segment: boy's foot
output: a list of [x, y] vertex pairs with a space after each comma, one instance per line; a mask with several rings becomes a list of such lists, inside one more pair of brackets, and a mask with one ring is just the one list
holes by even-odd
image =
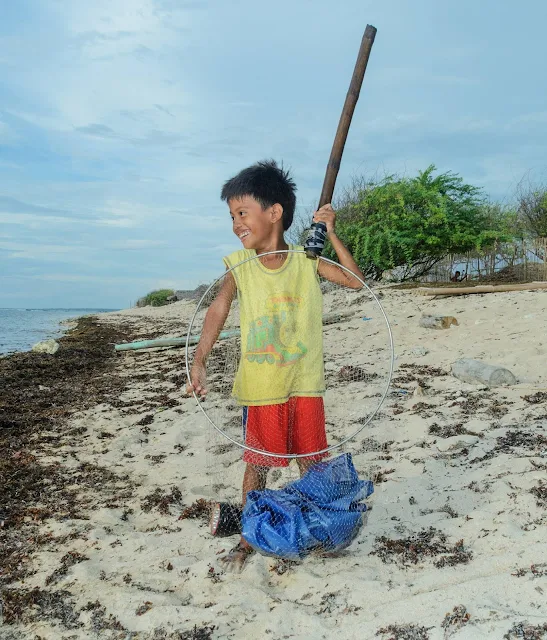
[[253, 554], [254, 550], [251, 546], [244, 542], [240, 541], [235, 547], [224, 556], [220, 558], [220, 560], [227, 572], [240, 573], [243, 569], [249, 557]]

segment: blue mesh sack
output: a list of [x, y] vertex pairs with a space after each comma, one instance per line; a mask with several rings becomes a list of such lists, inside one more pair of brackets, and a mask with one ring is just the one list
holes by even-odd
[[242, 534], [250, 545], [262, 554], [289, 559], [300, 559], [317, 549], [330, 552], [341, 550], [350, 545], [360, 531], [364, 523], [363, 515], [367, 508], [361, 501], [373, 493], [373, 482], [359, 480], [350, 454], [343, 454], [331, 460], [317, 463], [301, 478], [289, 484], [281, 490], [250, 491], [242, 515]]

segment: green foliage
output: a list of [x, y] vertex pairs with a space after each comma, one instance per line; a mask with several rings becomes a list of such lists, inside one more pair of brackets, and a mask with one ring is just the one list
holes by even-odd
[[[359, 182], [347, 195], [342, 207], [338, 212], [337, 233], [351, 251], [366, 277], [380, 279], [384, 271], [400, 267], [400, 278], [404, 280], [422, 276], [450, 253], [462, 253], [475, 249], [482, 249], [511, 236], [506, 220], [499, 211], [495, 217], [486, 207], [486, 202], [481, 190], [463, 182], [462, 178], [450, 172], [434, 176], [436, 168], [432, 165], [412, 179], [389, 176], [376, 183]], [[335, 257], [330, 246], [326, 253], [327, 257]]]
[[159, 289], [161, 290], [156, 290], [149, 293], [142, 299], [142, 306], [162, 306], [167, 304], [167, 300], [170, 296], [174, 295], [174, 291], [170, 289]]

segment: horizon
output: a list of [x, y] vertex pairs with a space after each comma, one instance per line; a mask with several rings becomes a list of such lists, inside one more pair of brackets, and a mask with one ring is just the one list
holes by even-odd
[[[413, 175], [434, 163], [440, 172], [452, 171], [496, 201], [511, 202], [517, 184], [524, 178], [547, 181], [547, 87], [536, 79], [543, 77], [545, 2], [534, 0], [514, 11], [491, 0], [444, 5], [427, 0], [417, 6], [398, 0], [383, 6], [368, 0], [352, 0], [334, 6], [327, 0], [314, 2], [312, 19], [308, 7], [283, 0], [271, 6], [240, 0], [236, 5], [216, 6], [206, 0], [175, 3], [165, 0], [117, 0], [91, 4], [78, 0], [68, 4], [31, 1], [7, 6], [1, 26], [0, 83], [0, 304], [4, 308], [126, 308], [151, 291], [163, 288], [190, 290], [223, 274], [222, 257], [241, 246], [232, 233], [227, 207], [219, 200], [222, 184], [245, 166], [270, 156], [292, 168], [298, 188], [297, 219], [307, 217], [315, 207], [363, 32], [368, 22], [378, 30], [348, 137], [337, 183], [338, 194], [358, 175], [391, 174]], [[266, 46], [264, 24], [273, 38]]]

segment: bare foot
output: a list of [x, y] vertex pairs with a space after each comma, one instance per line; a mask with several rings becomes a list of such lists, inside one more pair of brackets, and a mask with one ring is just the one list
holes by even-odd
[[240, 573], [243, 569], [248, 559], [253, 554], [254, 549], [244, 541], [240, 541], [233, 549], [224, 556], [220, 558], [220, 562], [223, 564], [226, 571], [234, 573]]

